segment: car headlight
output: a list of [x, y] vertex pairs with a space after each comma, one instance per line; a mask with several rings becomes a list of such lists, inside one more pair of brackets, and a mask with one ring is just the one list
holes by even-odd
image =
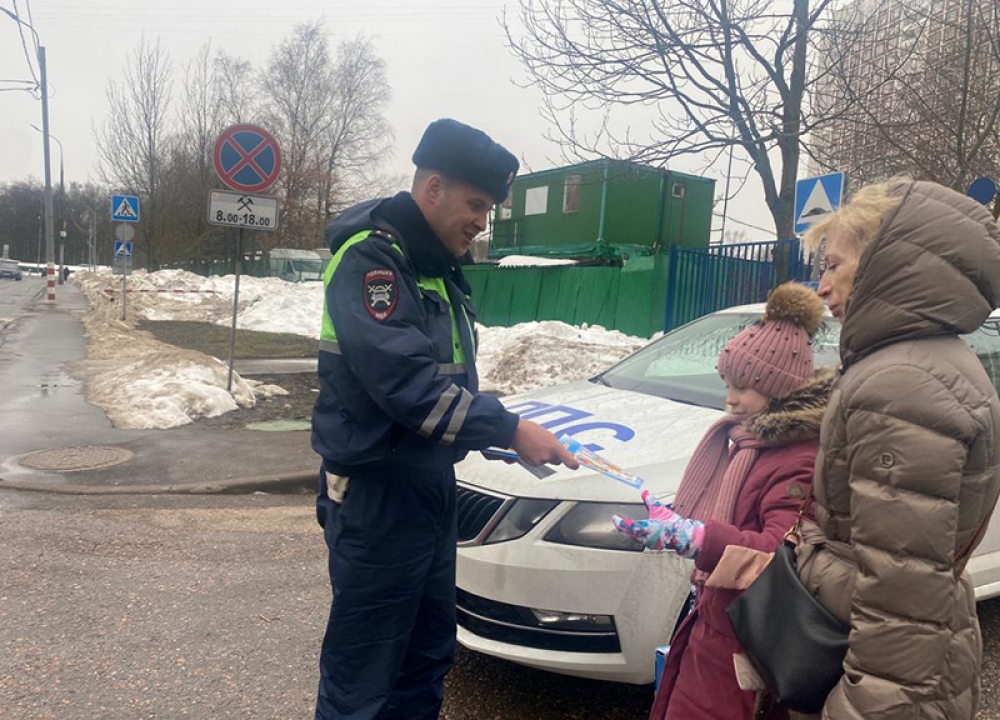
[[521, 498], [516, 500], [504, 515], [500, 521], [487, 537], [484, 544], [492, 544], [516, 539], [523, 536], [538, 524], [560, 502], [555, 500], [544, 500]]
[[616, 514], [625, 517], [646, 517], [646, 507], [641, 504], [593, 503], [581, 502], [568, 512], [544, 538], [548, 542], [613, 550], [643, 552], [644, 546], [616, 529], [612, 521], [612, 516]]

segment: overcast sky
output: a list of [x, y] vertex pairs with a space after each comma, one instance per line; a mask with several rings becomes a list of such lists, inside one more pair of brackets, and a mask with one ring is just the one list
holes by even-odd
[[[392, 168], [397, 173], [412, 173], [409, 157], [427, 123], [439, 117], [452, 117], [483, 129], [522, 158], [527, 168], [536, 171], [559, 165], [559, 149], [545, 139], [546, 123], [538, 116], [539, 91], [523, 87], [524, 73], [507, 48], [499, 20], [506, 3], [502, 0], [298, 0], [132, 0], [123, 3], [112, 0], [32, 0], [30, 7], [41, 42], [47, 48], [51, 133], [64, 143], [66, 181], [93, 179], [96, 160], [92, 127], [101, 123], [108, 112], [105, 90], [108, 79], [120, 76], [128, 54], [143, 36], [160, 39], [173, 61], [177, 104], [182, 68], [204, 43], [250, 61], [258, 69], [265, 65], [272, 48], [298, 24], [323, 18], [332, 45], [360, 34], [371, 37], [386, 63], [394, 97], [385, 114], [395, 130], [396, 150]], [[42, 137], [30, 125], [42, 126], [40, 104], [30, 93], [0, 91], [0, 182], [43, 176]], [[14, 21], [0, 13], [0, 80], [32, 79]], [[730, 221], [774, 228], [755, 175], [730, 208]], [[721, 195], [726, 167], [723, 161], [709, 171]], [[674, 170], [697, 171], [701, 164], [689, 159], [674, 164]], [[53, 144], [53, 181], [58, 179], [58, 146]], [[765, 232], [747, 227], [750, 239], [765, 239]], [[23, 19], [27, 19], [28, 0], [16, 0]], [[13, 11], [13, 0], [0, 0], [0, 5]], [[26, 35], [29, 55], [33, 55], [30, 36]], [[17, 87], [1, 81], [0, 88]], [[516, 0], [507, 5], [516, 13]]]

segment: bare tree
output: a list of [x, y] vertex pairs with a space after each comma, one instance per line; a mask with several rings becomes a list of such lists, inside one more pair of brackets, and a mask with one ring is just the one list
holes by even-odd
[[283, 41], [274, 52], [260, 82], [269, 102], [266, 114], [269, 127], [279, 138], [282, 150], [281, 190], [283, 197], [283, 223], [279, 234], [284, 245], [313, 244], [318, 240], [316, 214], [309, 207], [314, 200], [323, 174], [323, 158], [332, 124], [331, 111], [334, 100], [335, 73], [322, 23], [318, 22], [296, 26], [292, 36]]
[[172, 72], [170, 59], [158, 40], [154, 45], [144, 38], [130, 55], [121, 82], [109, 81], [106, 93], [111, 108], [110, 115], [95, 133], [99, 160], [99, 174], [105, 185], [140, 195], [143, 205], [139, 247], [144, 251], [146, 264], [153, 268], [158, 267], [161, 236], [159, 221], [162, 187], [161, 170], [168, 153], [169, 112]]
[[171, 63], [159, 44], [143, 40], [130, 57], [120, 82], [110, 82], [107, 90], [112, 109], [106, 121], [96, 130], [102, 179], [113, 188], [142, 195], [141, 247], [150, 268], [166, 262], [229, 258], [233, 249], [229, 233], [205, 222], [208, 191], [217, 186], [211, 154], [221, 128], [231, 124], [254, 123], [264, 125], [277, 137], [283, 152], [282, 173], [276, 190], [283, 204], [282, 226], [278, 233], [252, 233], [249, 250], [268, 249], [274, 245], [314, 247], [320, 244], [327, 218], [360, 197], [386, 193], [400, 185], [400, 179], [385, 176], [380, 169], [391, 151], [392, 133], [384, 114], [391, 97], [384, 65], [370, 42], [361, 38], [341, 44], [334, 62], [321, 22], [300, 26], [276, 48], [264, 72], [258, 72], [247, 62], [221, 52], [215, 55], [207, 43], [183, 68], [183, 84], [176, 115], [170, 112]]
[[[821, 167], [846, 169], [860, 185], [903, 172], [963, 190], [976, 175], [1000, 176], [1000, 7], [990, 0], [955, 0], [931, 3], [926, 0], [895, 0], [892, 12], [903, 11], [886, 48], [882, 39], [875, 48], [876, 54], [897, 53], [900, 38], [912, 48], [905, 64], [899, 68], [886, 89], [871, 102], [859, 101], [867, 82], [878, 76], [878, 66], [859, 68], [861, 57], [832, 69], [829, 96], [824, 103], [843, 118], [836, 132], [828, 132], [812, 153]], [[876, 42], [866, 20], [855, 26], [845, 22], [830, 38], [835, 44], [840, 33], [860, 32], [868, 36], [868, 43]], [[905, 32], [905, 26], [920, 27], [920, 32]]]
[[222, 123], [226, 125], [252, 123], [259, 118], [260, 104], [255, 100], [258, 96], [257, 78], [251, 64], [247, 61], [227, 55], [223, 50], [216, 55], [214, 77], [216, 85], [215, 94], [218, 102]]
[[184, 93], [181, 106], [180, 123], [182, 142], [186, 152], [194, 162], [201, 185], [208, 186], [213, 168], [212, 152], [215, 141], [221, 129], [223, 107], [219, 97], [219, 91], [222, 85], [218, 80], [218, 63], [212, 60], [210, 42], [200, 48], [196, 57], [184, 66]]
[[[758, 176], [779, 237], [793, 237], [794, 196], [802, 149], [808, 134], [832, 118], [812, 115], [808, 101], [810, 86], [821, 81], [824, 73], [810, 65], [810, 57], [829, 18], [832, 0], [687, 0], [670, 4], [655, 0], [521, 0], [520, 32], [504, 18], [509, 44], [545, 97], [543, 113], [553, 127], [553, 138], [575, 157], [599, 155], [662, 165], [681, 156], [701, 156], [711, 163], [733, 146], [743, 157], [744, 167]], [[647, 132], [616, 132], [615, 114], [630, 107], [656, 108]], [[601, 127], [589, 135], [579, 128], [579, 110], [603, 112]]]
[[[171, 260], [197, 258], [215, 255], [214, 250], [230, 250], [232, 244], [214, 242], [229, 234], [207, 223], [205, 212], [209, 191], [220, 184], [215, 175], [212, 155], [215, 142], [222, 128], [224, 108], [220, 100], [219, 63], [213, 58], [210, 43], [205, 43], [194, 58], [184, 65], [184, 84], [178, 116], [178, 129], [164, 174], [167, 193], [166, 199], [171, 211], [165, 221], [165, 252]], [[223, 254], [228, 259], [229, 251]]]
[[318, 220], [324, 224], [328, 218], [369, 193], [377, 193], [385, 183], [379, 168], [391, 154], [394, 136], [384, 114], [393, 96], [387, 80], [385, 62], [377, 54], [370, 40], [359, 38], [339, 45], [333, 74], [334, 86], [324, 170], [318, 186]]

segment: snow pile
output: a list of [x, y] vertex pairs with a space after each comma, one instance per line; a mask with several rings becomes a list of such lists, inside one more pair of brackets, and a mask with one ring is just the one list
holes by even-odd
[[[238, 325], [239, 329], [255, 330], [264, 332], [289, 333], [318, 338], [321, 330], [324, 303], [323, 284], [318, 282], [290, 283], [277, 278], [252, 278], [250, 297], [244, 299], [244, 284], [241, 278], [240, 307]], [[230, 292], [230, 308], [226, 318], [218, 322], [227, 325], [231, 323], [231, 306], [232, 296]]]
[[542, 387], [566, 383], [593, 377], [646, 344], [646, 340], [596, 326], [575, 327], [561, 322], [545, 321], [524, 323], [511, 327], [479, 327], [480, 348], [477, 364], [481, 381], [481, 389], [508, 394], [516, 394]]
[[497, 266], [501, 268], [532, 267], [542, 267], [569, 266], [578, 264], [575, 260], [537, 257], [531, 256], [511, 255], [505, 257], [498, 262]]
[[103, 408], [114, 427], [136, 429], [164, 429], [184, 425], [202, 417], [214, 417], [241, 407], [252, 407], [255, 403], [254, 391], [241, 379], [234, 374], [232, 395], [225, 390], [228, 368], [215, 358], [172, 357], [165, 353], [150, 353], [123, 367], [96, 374], [88, 384], [88, 400]]
[[[214, 322], [231, 314], [233, 287], [233, 277], [226, 283], [224, 278], [205, 278], [183, 270], [163, 270], [153, 273], [137, 270], [127, 278], [129, 317], [155, 321], [164, 320]], [[113, 275], [108, 268], [95, 271], [83, 271], [73, 274], [73, 279], [90, 297], [92, 305], [99, 301], [104, 304], [119, 303], [122, 286], [122, 277]]]
[[[110, 278], [104, 273], [81, 273], [75, 279], [90, 299], [92, 309], [83, 319], [89, 341], [88, 359], [76, 365], [73, 372], [83, 377], [88, 401], [102, 408], [115, 427], [133, 429], [163, 429], [187, 424], [201, 417], [214, 417], [241, 407], [251, 407], [256, 403], [255, 390], [263, 397], [284, 393], [280, 387], [255, 384], [256, 388], [234, 373], [232, 392], [226, 390], [228, 367], [219, 360], [199, 352], [179, 348], [160, 342], [147, 332], [138, 330], [130, 323], [119, 321], [120, 304], [110, 302], [104, 291]], [[161, 281], [155, 274], [133, 276], [137, 287]], [[134, 319], [136, 310], [130, 308], [129, 316]]]
[[[232, 308], [235, 284], [235, 275], [219, 276], [206, 278], [183, 270], [163, 270], [152, 273], [137, 271], [128, 278], [130, 311], [138, 318], [153, 321], [185, 321], [206, 322], [228, 326], [232, 321]], [[323, 286], [320, 282], [291, 283], [278, 278], [241, 276], [238, 327], [242, 329], [295, 334], [319, 338], [323, 306]], [[104, 293], [104, 303], [109, 302], [106, 291], [112, 291], [117, 300], [121, 289], [121, 278], [111, 275], [110, 271], [79, 272], [74, 279], [90, 293]]]

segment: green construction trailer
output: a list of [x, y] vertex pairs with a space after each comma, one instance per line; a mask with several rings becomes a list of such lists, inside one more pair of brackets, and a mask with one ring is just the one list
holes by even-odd
[[637, 255], [655, 255], [674, 245], [703, 248], [709, 243], [714, 199], [715, 180], [623, 161], [599, 160], [516, 177], [508, 201], [495, 208], [490, 257], [497, 259], [512, 255], [620, 260]]
[[[708, 247], [714, 198], [714, 180], [628, 162], [601, 160], [516, 177], [508, 201], [494, 210], [488, 262], [465, 268], [482, 324], [506, 326], [533, 320], [558, 320], [577, 325], [588, 323], [646, 337], [664, 329], [667, 303], [670, 249], [674, 247], [699, 248]], [[551, 258], [570, 261], [562, 266], [545, 265]]]

